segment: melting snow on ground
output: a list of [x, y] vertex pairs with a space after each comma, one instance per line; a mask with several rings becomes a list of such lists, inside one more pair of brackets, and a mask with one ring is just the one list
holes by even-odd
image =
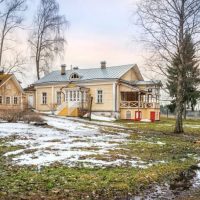
[[37, 127], [31, 124], [19, 123], [0, 123], [0, 137], [9, 137], [9, 141], [6, 145], [21, 146], [20, 150], [9, 152], [4, 155], [11, 159], [13, 163], [20, 165], [34, 165], [43, 166], [52, 164], [56, 162], [60, 162], [69, 166], [77, 166], [81, 165], [90, 166], [119, 166], [127, 164], [137, 167], [146, 167], [145, 163], [138, 158], [128, 159], [122, 157], [114, 159], [103, 160], [95, 158], [95, 155], [109, 156], [109, 151], [119, 147], [119, 145], [128, 142], [127, 137], [130, 135], [123, 133], [106, 133], [102, 132], [97, 125], [88, 124], [85, 122], [76, 122], [70, 119], [51, 117], [44, 117], [50, 127]]

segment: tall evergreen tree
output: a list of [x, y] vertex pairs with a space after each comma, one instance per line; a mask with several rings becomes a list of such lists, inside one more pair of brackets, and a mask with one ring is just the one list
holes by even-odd
[[[183, 104], [190, 105], [193, 111], [197, 101], [200, 97], [200, 93], [198, 89], [198, 85], [200, 84], [200, 73], [199, 68], [198, 61], [196, 58], [195, 53], [196, 51], [190, 34], [188, 33], [187, 33], [184, 38], [183, 49], [183, 56], [185, 65], [184, 66], [183, 70], [181, 71], [183, 79]], [[177, 95], [177, 85], [178, 67], [181, 63], [181, 57], [180, 59], [178, 52], [174, 57], [172, 62], [170, 66], [167, 67], [167, 79], [168, 77], [167, 87], [169, 91], [171, 97], [176, 99]], [[173, 100], [171, 104], [175, 104]], [[175, 108], [177, 106], [171, 106]]]

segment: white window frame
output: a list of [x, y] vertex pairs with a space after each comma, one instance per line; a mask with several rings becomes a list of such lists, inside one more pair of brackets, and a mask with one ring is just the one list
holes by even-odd
[[69, 96], [69, 91], [67, 91], [69, 90], [65, 91], [65, 102], [68, 102], [69, 98], [68, 94]]
[[80, 75], [79, 77], [78, 73], [72, 73], [70, 77], [70, 80], [79, 80], [80, 79]]
[[132, 114], [130, 110], [127, 110], [126, 113], [126, 119], [129, 120], [132, 118]]
[[[10, 96], [6, 96], [5, 101], [6, 105], [11, 105], [11, 97]], [[7, 103], [7, 98], [9, 98], [9, 103]]]
[[152, 103], [153, 102], [153, 98], [152, 94], [148, 94], [148, 103]]
[[69, 99], [71, 103], [73, 100], [73, 91], [69, 91], [70, 96], [69, 94], [70, 98]]
[[[41, 103], [43, 105], [47, 105], [47, 92], [42, 92], [42, 96]], [[46, 94], [46, 96], [43, 95]]]
[[[103, 104], [103, 90], [102, 89], [98, 89], [96, 93], [96, 103], [99, 104]], [[101, 92], [101, 94], [98, 93]]]
[[87, 100], [87, 93], [88, 92], [84, 91], [83, 98], [84, 102], [88, 101]]
[[77, 91], [77, 102], [81, 101], [80, 100], [80, 93], [81, 92]]
[[76, 102], [77, 100], [77, 91], [73, 91], [73, 101]]
[[[13, 103], [14, 105], [18, 105], [19, 103], [19, 97], [15, 96], [13, 98]], [[17, 100], [16, 104], [15, 102], [15, 97]]]

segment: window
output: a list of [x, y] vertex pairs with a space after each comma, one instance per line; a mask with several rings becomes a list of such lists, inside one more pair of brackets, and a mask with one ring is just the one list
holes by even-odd
[[76, 92], [76, 91], [73, 91], [73, 101], [76, 101], [76, 95], [77, 97]]
[[71, 90], [70, 93], [70, 101], [73, 101], [73, 94]]
[[60, 105], [61, 105], [61, 92], [57, 92], [57, 104]]
[[126, 119], [131, 119], [131, 111], [127, 111], [126, 114]]
[[73, 73], [70, 77], [70, 79], [75, 79], [76, 80], [80, 78], [78, 74], [77, 73]]
[[83, 96], [83, 101], [86, 102], [87, 100], [87, 95], [86, 91], [84, 91]]
[[103, 91], [102, 90], [98, 90], [97, 93], [97, 103], [103, 103]]
[[0, 104], [3, 104], [3, 98], [4, 97], [0, 96]]
[[6, 104], [11, 104], [11, 98], [10, 97], [6, 97]]
[[80, 99], [80, 93], [81, 92], [77, 91], [77, 100], [79, 103]]
[[69, 91], [69, 100], [72, 102], [79, 102], [81, 98], [81, 94], [80, 91]]
[[148, 94], [148, 102], [150, 102], [151, 104], [152, 100], [152, 95], [150, 94]]
[[46, 105], [47, 103], [47, 93], [45, 92], [43, 93], [42, 94], [42, 104]]
[[68, 91], [66, 91], [65, 96], [65, 102], [68, 102]]
[[17, 105], [18, 103], [18, 97], [14, 97], [13, 101], [14, 105]]

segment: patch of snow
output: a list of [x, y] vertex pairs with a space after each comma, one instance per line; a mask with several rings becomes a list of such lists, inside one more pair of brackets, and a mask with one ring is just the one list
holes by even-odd
[[17, 155], [22, 153], [23, 152], [25, 151], [22, 149], [19, 150], [8, 152], [5, 154], [4, 155], [4, 156]]
[[[98, 116], [98, 115], [91, 114], [91, 118], [92, 120], [105, 121], [116, 121], [116, 118], [102, 116]], [[83, 117], [88, 117], [87, 114]]]
[[200, 170], [196, 170], [195, 173], [196, 171], [196, 175], [193, 181], [193, 187], [195, 188], [199, 188], [200, 184]]
[[[121, 144], [125, 144], [130, 141], [128, 139], [129, 133], [120, 132], [110, 134], [109, 132], [104, 131], [102, 132], [98, 125], [89, 124], [85, 121], [81, 122], [77, 122], [66, 118], [43, 116], [44, 120], [48, 123], [49, 127], [40, 127], [29, 124], [21, 123], [0, 123], [0, 137], [11, 137], [7, 145], [18, 146], [22, 146], [22, 149], [8, 152], [3, 156], [11, 156], [12, 162], [18, 165], [37, 165], [38, 167], [52, 164], [56, 162], [60, 162], [69, 166], [87, 165], [92, 167], [97, 166], [103, 166], [101, 167], [128, 165], [134, 167], [144, 168], [149, 166], [148, 164], [143, 162], [138, 158], [129, 158], [118, 155], [118, 158], [114, 159], [109, 158], [109, 151], [112, 150], [119, 149]], [[95, 155], [106, 156], [107, 160], [101, 160], [95, 159]]]
[[42, 111], [34, 110], [34, 112], [41, 114], [52, 115], [53, 112], [51, 111]]
[[140, 140], [136, 140], [135, 143], [144, 143], [156, 145], [166, 145], [166, 143], [158, 141], [154, 142], [155, 141], [150, 141]]
[[196, 129], [200, 128], [200, 125], [195, 125], [185, 124], [184, 127], [187, 127]]
[[156, 144], [161, 145], [165, 145], [166, 143], [158, 141], [157, 140]]
[[150, 123], [152, 121], [148, 119], [143, 119], [139, 122], [145, 122]]
[[22, 165], [49, 165], [55, 162], [61, 162], [66, 164], [70, 166], [74, 163], [77, 164], [79, 163], [80, 157], [87, 156], [94, 154], [103, 154], [103, 155], [112, 149], [119, 146], [119, 144], [125, 143], [129, 140], [127, 138], [128, 134], [122, 133], [111, 134], [101, 133], [98, 126], [94, 125], [89, 125], [85, 123], [74, 122], [74, 121], [63, 118], [50, 117], [44, 116], [44, 118], [48, 123], [52, 127], [37, 127], [30, 124], [20, 123], [5, 123], [7, 124], [0, 123], [0, 137], [7, 137], [12, 136], [11, 141], [6, 144], [8, 145], [17, 146], [21, 145], [23, 149], [6, 153], [4, 156], [8, 156], [12, 155], [12, 159], [15, 164]]

